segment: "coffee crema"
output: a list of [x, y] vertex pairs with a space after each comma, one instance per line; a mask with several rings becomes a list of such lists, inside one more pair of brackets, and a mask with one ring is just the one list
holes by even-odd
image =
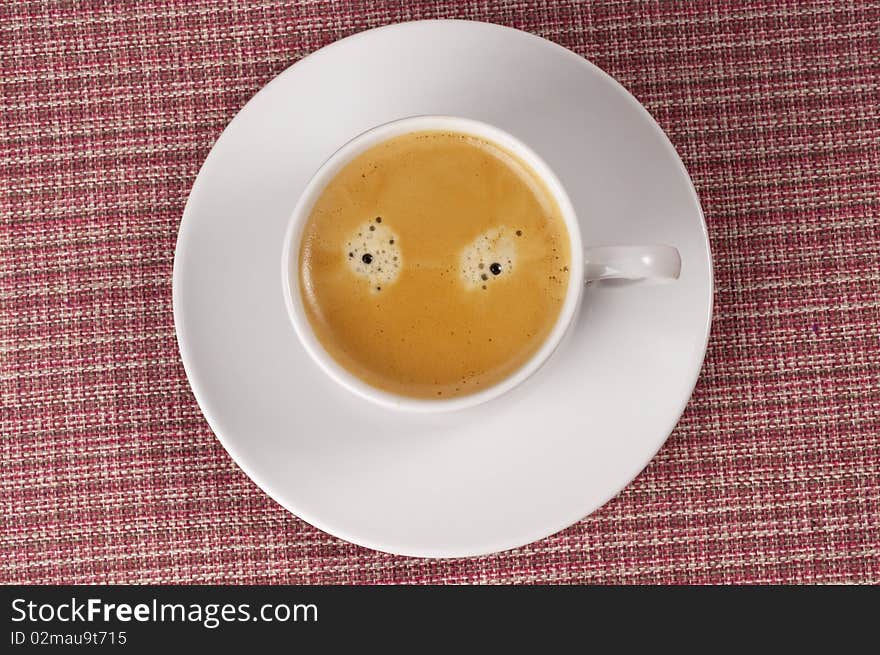
[[300, 248], [298, 274], [306, 316], [321, 345], [342, 367], [370, 385], [400, 395], [418, 398], [450, 398], [471, 394], [498, 383], [524, 365], [546, 340], [556, 323], [568, 289], [571, 254], [568, 233], [558, 205], [538, 175], [520, 159], [494, 143], [472, 135], [446, 131], [424, 131], [392, 138], [355, 157], [324, 187], [305, 224]]

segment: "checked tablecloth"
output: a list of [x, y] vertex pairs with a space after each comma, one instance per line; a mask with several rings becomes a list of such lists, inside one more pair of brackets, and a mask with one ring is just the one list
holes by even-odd
[[[531, 582], [686, 583], [733, 582], [880, 582], [880, 1], [535, 2], [490, 0], [427, 2], [224, 1], [62, 2], [6, 0], [0, 6], [0, 557], [0, 581], [26, 583], [96, 582], [217, 583]], [[277, 506], [240, 472], [210, 432], [190, 392], [177, 352], [171, 305], [172, 258], [182, 209], [201, 162], [228, 121], [261, 86], [300, 57], [353, 32], [393, 22], [440, 16], [492, 21], [531, 31], [584, 55], [622, 82], [653, 114], [677, 147], [701, 196], [713, 249], [717, 288], [713, 332], [701, 380], [679, 426], [651, 465], [625, 492], [592, 516], [550, 538], [515, 551], [472, 559], [429, 561], [387, 555], [347, 544], [316, 530]]]

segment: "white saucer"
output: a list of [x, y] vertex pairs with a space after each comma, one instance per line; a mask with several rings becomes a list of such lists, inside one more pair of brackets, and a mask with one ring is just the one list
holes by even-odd
[[[297, 516], [347, 541], [398, 554], [441, 557], [477, 555], [520, 546], [563, 529], [601, 506], [633, 479], [661, 447], [685, 407], [699, 374], [708, 338], [712, 304], [712, 270], [707, 235], [698, 199], [685, 169], [665, 135], [638, 102], [604, 72], [560, 46], [516, 30], [474, 22], [428, 21], [391, 26], [358, 34], [316, 52], [279, 75], [243, 108], [218, 140], [199, 173], [183, 215], [174, 263], [174, 315], [182, 358], [195, 395], [213, 431], [237, 463], [262, 489]], [[681, 279], [668, 285], [594, 285], [587, 290], [574, 332], [542, 370], [514, 392], [482, 406], [449, 415], [403, 415], [378, 408], [337, 386], [312, 362], [298, 342], [286, 311], [278, 272], [285, 227], [300, 192], [321, 163], [348, 139], [377, 124], [416, 114], [445, 114], [474, 118], [501, 127], [531, 146], [558, 174], [579, 214], [585, 245], [667, 242], [679, 248], [683, 262]]]

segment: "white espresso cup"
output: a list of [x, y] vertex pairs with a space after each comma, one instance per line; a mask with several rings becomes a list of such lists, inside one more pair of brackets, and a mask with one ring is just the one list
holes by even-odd
[[[317, 171], [305, 188], [291, 216], [285, 237], [282, 260], [282, 283], [287, 309], [297, 335], [305, 349], [317, 365], [338, 384], [364, 399], [390, 409], [420, 412], [454, 411], [474, 406], [498, 397], [522, 383], [536, 372], [553, 354], [574, 322], [587, 283], [608, 278], [673, 280], [678, 278], [681, 266], [679, 251], [670, 245], [608, 245], [584, 247], [575, 210], [558, 178], [544, 161], [522, 142], [504, 131], [482, 122], [458, 117], [425, 115], [401, 119], [375, 127], [357, 136], [338, 149]], [[316, 336], [306, 316], [298, 271], [303, 229], [319, 196], [332, 179], [353, 159], [372, 147], [392, 138], [414, 132], [439, 130], [469, 134], [496, 144], [519, 157], [540, 177], [557, 202], [568, 232], [570, 247], [570, 273], [567, 294], [553, 329], [540, 347], [526, 363], [508, 377], [491, 386], [469, 395], [445, 399], [421, 399], [402, 396], [371, 386], [342, 367], [324, 348]]]

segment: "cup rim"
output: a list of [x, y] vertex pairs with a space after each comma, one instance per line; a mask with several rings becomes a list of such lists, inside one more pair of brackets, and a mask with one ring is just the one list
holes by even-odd
[[[299, 340], [312, 360], [334, 381], [359, 397], [386, 408], [421, 413], [449, 412], [476, 406], [497, 398], [518, 386], [541, 368], [560, 345], [577, 312], [584, 289], [584, 265], [582, 241], [576, 214], [566, 191], [549, 165], [521, 140], [494, 126], [477, 120], [449, 115], [416, 115], [393, 120], [368, 129], [347, 141], [324, 161], [305, 186], [290, 216], [284, 237], [281, 266], [282, 286], [287, 312]], [[389, 139], [413, 132], [443, 130], [468, 134], [493, 142], [519, 157], [538, 174], [557, 202], [568, 232], [571, 253], [569, 282], [562, 308], [550, 333], [535, 353], [521, 366], [502, 380], [478, 392], [453, 398], [430, 399], [405, 396], [374, 387], [347, 370], [332, 357], [317, 338], [305, 313], [301, 293], [298, 269], [302, 232], [313, 206], [328, 183], [348, 162], [371, 147]]]

